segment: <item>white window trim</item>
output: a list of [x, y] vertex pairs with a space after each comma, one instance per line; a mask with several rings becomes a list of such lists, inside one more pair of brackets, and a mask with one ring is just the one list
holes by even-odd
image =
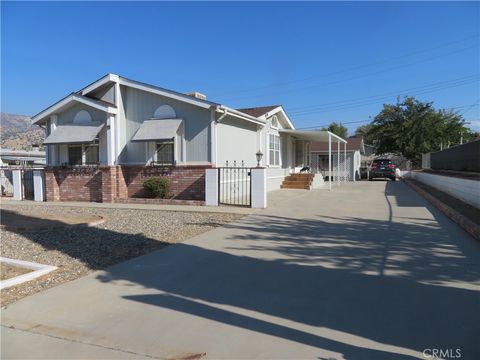
[[[170, 164], [168, 165], [176, 165], [177, 163], [176, 157], [177, 147], [177, 141], [174, 140], [176, 139], [172, 139], [172, 141], [166, 141], [166, 143], [173, 143], [173, 162]], [[160, 141], [154, 143], [155, 145], [154, 149], [155, 149], [154, 155], [153, 157], [156, 164], [158, 163], [158, 153], [157, 148], [158, 144], [163, 143]], [[159, 166], [162, 165], [166, 165], [164, 164], [159, 164]]]
[[[100, 151], [99, 144], [68, 144], [67, 147], [67, 157], [68, 163], [70, 166], [69, 152], [71, 147], [81, 147], [81, 164], [79, 165], [70, 165], [73, 166], [84, 166], [99, 165], [100, 161]], [[86, 148], [90, 146], [96, 146], [98, 150], [98, 154], [99, 160], [97, 163], [91, 164], [87, 164], [86, 161]]]
[[[183, 120], [176, 135], [173, 140], [174, 146], [174, 165], [186, 165], [186, 151], [185, 128], [185, 121]], [[151, 165], [152, 161], [157, 162], [156, 151], [156, 147], [157, 141], [145, 141], [145, 157], [146, 165]], [[155, 143], [155, 146], [151, 145]]]
[[[267, 142], [266, 146], [267, 150], [267, 157], [268, 159], [267, 164], [269, 168], [281, 168], [282, 166], [281, 145], [281, 141], [280, 136], [278, 133], [274, 132], [268, 132], [267, 135]], [[279, 147], [278, 152], [278, 165], [271, 164], [270, 160], [270, 135], [272, 135], [278, 138], [278, 143]]]

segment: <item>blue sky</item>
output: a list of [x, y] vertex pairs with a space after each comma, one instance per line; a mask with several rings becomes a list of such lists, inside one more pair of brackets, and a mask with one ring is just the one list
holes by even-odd
[[411, 94], [424, 101], [433, 101], [436, 108], [453, 108], [462, 113], [475, 129], [480, 130], [479, 50], [480, 36], [480, 2], [402, 2], [394, 3], [372, 2], [241, 2], [236, 3], [204, 2], [189, 3], [137, 2], [3, 2], [1, 6], [1, 74], [1, 107], [4, 112], [33, 115], [67, 94], [80, 88], [109, 72], [179, 91], [201, 91], [210, 99], [236, 108], [277, 104], [283, 104], [298, 129], [327, 124], [333, 121], [345, 123], [351, 132], [377, 114], [385, 103], [395, 102], [396, 96]]

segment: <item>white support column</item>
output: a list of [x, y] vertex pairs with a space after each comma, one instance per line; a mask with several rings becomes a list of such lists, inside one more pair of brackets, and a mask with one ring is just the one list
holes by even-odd
[[109, 115], [107, 119], [107, 153], [107, 164], [110, 166], [114, 165], [116, 161], [115, 135], [115, 126], [116, 128], [115, 120], [115, 116], [113, 115]]
[[22, 170], [16, 169], [12, 171], [13, 192], [13, 199], [16, 200], [23, 200], [23, 191], [22, 174]]
[[211, 163], [215, 165], [216, 166], [218, 166], [217, 161], [217, 123], [215, 117], [215, 109], [211, 110], [210, 132], [210, 155]]
[[119, 159], [120, 153], [120, 117], [123, 112], [123, 103], [120, 85], [117, 81], [115, 84], [115, 104], [117, 107], [117, 114], [115, 114], [114, 137], [114, 164], [117, 164]]
[[337, 185], [340, 185], [340, 142], [337, 138]]
[[267, 208], [267, 173], [266, 168], [252, 168], [251, 171], [251, 208]]
[[[58, 162], [58, 145], [48, 145], [48, 159], [49, 163], [46, 165], [59, 165]], [[57, 126], [58, 118], [58, 114], [54, 114], [50, 116], [49, 127], [49, 134], [52, 134], [55, 130]]]
[[42, 170], [34, 170], [33, 173], [34, 193], [34, 201], [45, 201], [45, 197], [44, 188], [45, 188], [44, 181], [44, 171]]
[[81, 160], [82, 158], [81, 164], [84, 165], [86, 164], [86, 149], [85, 144], [81, 144]]
[[211, 169], [206, 169], [205, 178], [205, 206], [218, 206], [218, 185], [219, 187], [218, 180], [218, 169], [215, 168]]
[[331, 158], [332, 154], [331, 147], [331, 136], [330, 132], [328, 136], [329, 150], [329, 165], [328, 163], [329, 169], [329, 190], [331, 190], [331, 177], [332, 173]]
[[347, 181], [347, 165], [346, 161], [347, 157], [346, 152], [346, 143], [344, 143], [344, 183], [348, 182]]

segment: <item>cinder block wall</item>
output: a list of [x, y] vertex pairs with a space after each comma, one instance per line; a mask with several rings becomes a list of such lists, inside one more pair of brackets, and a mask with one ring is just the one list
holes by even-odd
[[480, 181], [440, 175], [421, 172], [411, 171], [408, 176], [416, 180], [424, 183], [459, 199], [475, 207], [480, 208]]

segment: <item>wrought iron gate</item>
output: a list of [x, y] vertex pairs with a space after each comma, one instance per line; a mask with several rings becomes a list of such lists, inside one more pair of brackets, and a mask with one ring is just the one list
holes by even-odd
[[240, 206], [244, 206], [248, 207], [251, 206], [251, 169], [244, 166], [243, 160], [238, 167], [236, 160], [233, 163], [232, 167], [227, 160], [225, 167], [218, 168], [218, 198], [220, 204]]
[[25, 169], [23, 170], [22, 171], [22, 178], [24, 195], [23, 198], [27, 200], [33, 200], [34, 198], [34, 189], [33, 174], [33, 170]]

